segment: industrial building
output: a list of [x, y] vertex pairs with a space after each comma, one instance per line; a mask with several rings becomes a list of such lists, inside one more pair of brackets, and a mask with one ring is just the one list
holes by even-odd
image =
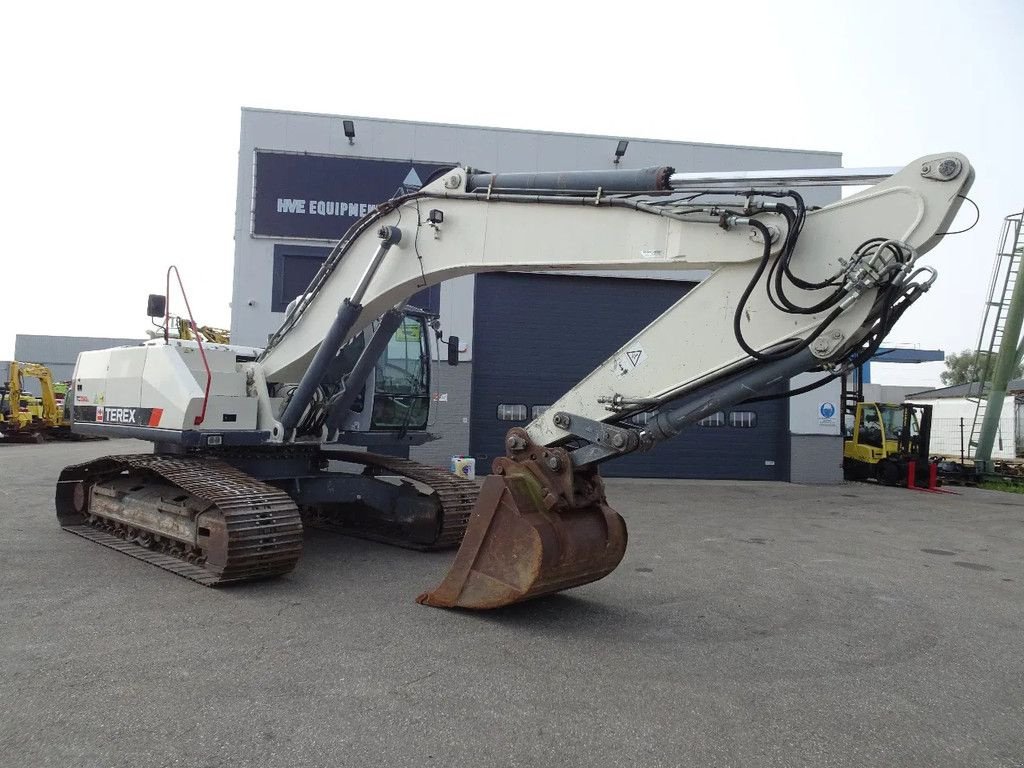
[[[931, 405], [933, 409], [931, 444], [933, 453], [951, 457], [972, 456], [975, 449], [970, 445], [972, 428], [978, 408], [979, 396], [984, 401], [985, 390], [975, 382], [907, 393], [904, 399], [908, 402]], [[1024, 457], [1024, 378], [1008, 381], [1006, 396], [1003, 400], [992, 449], [992, 459], [1010, 460]]]
[[[669, 165], [682, 172], [840, 167], [840, 153], [703, 144], [612, 136], [566, 134], [243, 108], [240, 135], [231, 320], [232, 341], [261, 346], [282, 321], [287, 304], [304, 290], [331, 248], [353, 222], [384, 200], [424, 185], [434, 173], [457, 164], [490, 171], [578, 170]], [[705, 273], [528, 274], [519, 272], [461, 277], [423, 291], [410, 302], [439, 314], [444, 332], [460, 337], [460, 366], [436, 365], [431, 429], [440, 439], [411, 449], [413, 459], [445, 465], [453, 454], [471, 454], [483, 471], [502, 450], [506, 429], [527, 422], [698, 282]], [[838, 482], [841, 478], [840, 393], [838, 383], [795, 398], [764, 402], [719, 413], [649, 453], [631, 455], [604, 466], [606, 475]], [[807, 190], [808, 203], [822, 205], [839, 199], [838, 188]]]

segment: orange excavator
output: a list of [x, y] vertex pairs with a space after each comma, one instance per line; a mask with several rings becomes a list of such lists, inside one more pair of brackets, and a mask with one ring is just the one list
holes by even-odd
[[[947, 232], [975, 176], [963, 155], [946, 153], [921, 158], [902, 169], [820, 170], [758, 174], [684, 174], [667, 167], [590, 172], [488, 174], [455, 167], [421, 189], [383, 204], [355, 225], [335, 248], [264, 350], [169, 334], [137, 346], [82, 353], [76, 365], [73, 430], [80, 434], [135, 437], [153, 442], [152, 454], [107, 457], [64, 469], [56, 489], [57, 516], [64, 529], [210, 586], [289, 573], [300, 559], [303, 526], [315, 525], [422, 549], [460, 545], [453, 567], [437, 588], [421, 593], [419, 602], [437, 607], [494, 608], [598, 580], [615, 569], [627, 548], [626, 524], [607, 502], [598, 467], [625, 454], [648, 449], [712, 413], [751, 400], [787, 396], [790, 376], [820, 370], [818, 386], [870, 357], [905, 310], [927, 291], [936, 273], [918, 262]], [[466, 273], [552, 270], [708, 270], [711, 274], [524, 428], [513, 428], [482, 487], [437, 469], [373, 452], [372, 448], [426, 440], [433, 322], [407, 302], [421, 288]], [[820, 209], [806, 207], [799, 186], [875, 183], [873, 187]], [[168, 318], [165, 296], [152, 296], [150, 316]], [[517, 317], [509, 316], [508, 336], [516, 335]]]

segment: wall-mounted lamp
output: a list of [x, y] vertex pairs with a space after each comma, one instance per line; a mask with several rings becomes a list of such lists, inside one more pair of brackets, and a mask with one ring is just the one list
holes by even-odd
[[615, 157], [613, 162], [615, 165], [619, 165], [620, 160], [624, 155], [628, 146], [629, 142], [628, 140], [620, 140], [616, 148], [615, 153]]
[[350, 145], [354, 145], [354, 139], [355, 135], [354, 122], [351, 120], [343, 120], [343, 126], [344, 134], [348, 139]]

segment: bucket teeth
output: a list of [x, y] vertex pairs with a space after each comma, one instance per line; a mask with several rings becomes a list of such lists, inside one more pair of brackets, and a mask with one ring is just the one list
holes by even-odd
[[625, 523], [618, 514], [601, 501], [593, 501], [581, 507], [550, 506], [552, 495], [530, 471], [519, 468], [486, 478], [452, 568], [437, 588], [418, 597], [417, 602], [430, 606], [481, 609], [496, 608], [598, 580], [616, 568], [624, 555], [627, 539]]

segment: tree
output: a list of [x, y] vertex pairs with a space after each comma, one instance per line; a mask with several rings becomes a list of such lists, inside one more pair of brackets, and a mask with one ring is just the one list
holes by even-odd
[[[943, 384], [948, 386], [972, 383], [980, 380], [985, 373], [988, 356], [987, 352], [981, 353], [976, 366], [977, 351], [966, 349], [959, 353], [947, 354], [945, 360], [946, 370], [940, 374], [940, 379]], [[1011, 374], [1011, 378], [1021, 378], [1024, 374], [1024, 365], [1018, 364]], [[992, 360], [987, 370], [990, 377], [994, 369], [996, 355], [992, 355]]]

